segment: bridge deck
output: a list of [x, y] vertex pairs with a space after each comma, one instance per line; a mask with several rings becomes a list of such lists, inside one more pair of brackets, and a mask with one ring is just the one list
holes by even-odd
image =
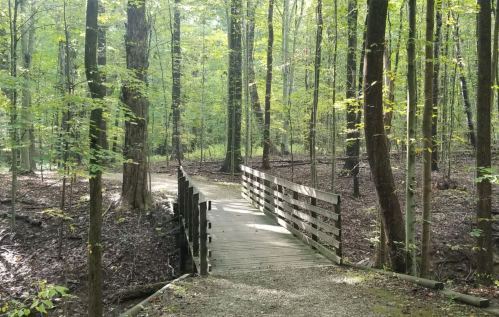
[[222, 271], [237, 270], [267, 269], [293, 267], [313, 267], [333, 265], [330, 261], [294, 236], [287, 230], [279, 225], [275, 220], [256, 209], [243, 199], [233, 199], [229, 201], [212, 201], [212, 210], [208, 212], [208, 219], [212, 222], [212, 227], [209, 231], [212, 237], [212, 243], [208, 246], [212, 252], [210, 262], [214, 273]]

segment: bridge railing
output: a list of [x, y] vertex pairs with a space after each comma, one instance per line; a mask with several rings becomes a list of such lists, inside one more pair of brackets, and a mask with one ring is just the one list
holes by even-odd
[[276, 218], [279, 224], [287, 229], [303, 241], [316, 249], [322, 254], [334, 262], [341, 264], [342, 260], [341, 221], [340, 196], [335, 194], [322, 191], [309, 187], [301, 185], [264, 173], [246, 166], [241, 166], [242, 176], [243, 197], [261, 211]]
[[180, 247], [180, 269], [182, 273], [186, 271], [188, 253], [190, 253], [194, 262], [193, 268], [198, 270], [201, 275], [207, 275], [211, 270], [209, 259], [211, 252], [208, 248], [208, 245], [211, 241], [211, 237], [206, 230], [211, 228], [211, 223], [207, 218], [207, 210], [211, 209], [211, 203], [195, 185], [181, 165], [178, 170], [178, 216], [181, 226], [179, 241]]

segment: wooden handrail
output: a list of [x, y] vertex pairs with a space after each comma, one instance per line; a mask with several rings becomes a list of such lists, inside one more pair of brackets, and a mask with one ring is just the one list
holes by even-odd
[[[181, 271], [185, 271], [187, 262], [185, 259], [189, 251], [193, 258], [194, 266], [199, 268], [200, 275], [206, 276], [211, 270], [211, 266], [208, 259], [210, 255], [207, 245], [211, 240], [207, 231], [209, 221], [207, 219], [207, 207], [209, 203], [206, 198], [189, 177], [181, 165], [178, 170], [178, 209], [181, 226], [181, 258], [180, 256]], [[211, 222], [209, 227], [211, 228]]]
[[[241, 169], [243, 173], [242, 180], [243, 197], [249, 201], [258, 209], [276, 218], [277, 222], [305, 242], [315, 248], [325, 256], [341, 265], [342, 259], [341, 226], [341, 213], [340, 204], [341, 200], [339, 195], [318, 190], [310, 187], [297, 184], [253, 169], [242, 164]], [[331, 210], [320, 207], [327, 204], [332, 205]], [[303, 201], [304, 197], [309, 201]]]

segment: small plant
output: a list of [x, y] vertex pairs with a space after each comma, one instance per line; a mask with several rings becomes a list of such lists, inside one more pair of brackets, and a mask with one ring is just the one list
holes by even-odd
[[65, 297], [72, 296], [66, 293], [68, 289], [62, 286], [58, 286], [50, 284], [49, 285], [46, 280], [34, 283], [40, 290], [37, 295], [31, 294], [27, 292], [23, 293], [24, 301], [12, 300], [5, 303], [1, 310], [7, 317], [15, 317], [30, 316], [33, 310], [38, 311], [41, 315], [54, 307], [53, 301], [57, 296]]

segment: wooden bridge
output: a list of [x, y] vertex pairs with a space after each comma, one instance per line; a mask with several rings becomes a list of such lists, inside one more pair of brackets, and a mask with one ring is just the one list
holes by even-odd
[[209, 201], [181, 166], [178, 171], [178, 206], [176, 210], [182, 227], [177, 241], [180, 248], [181, 271], [187, 272], [188, 260], [192, 258], [193, 270], [205, 276], [209, 272], [296, 267], [305, 267], [328, 266], [334, 263], [341, 264], [342, 259], [341, 248], [341, 227], [340, 196], [293, 183], [242, 165], [242, 199], [226, 201]]

